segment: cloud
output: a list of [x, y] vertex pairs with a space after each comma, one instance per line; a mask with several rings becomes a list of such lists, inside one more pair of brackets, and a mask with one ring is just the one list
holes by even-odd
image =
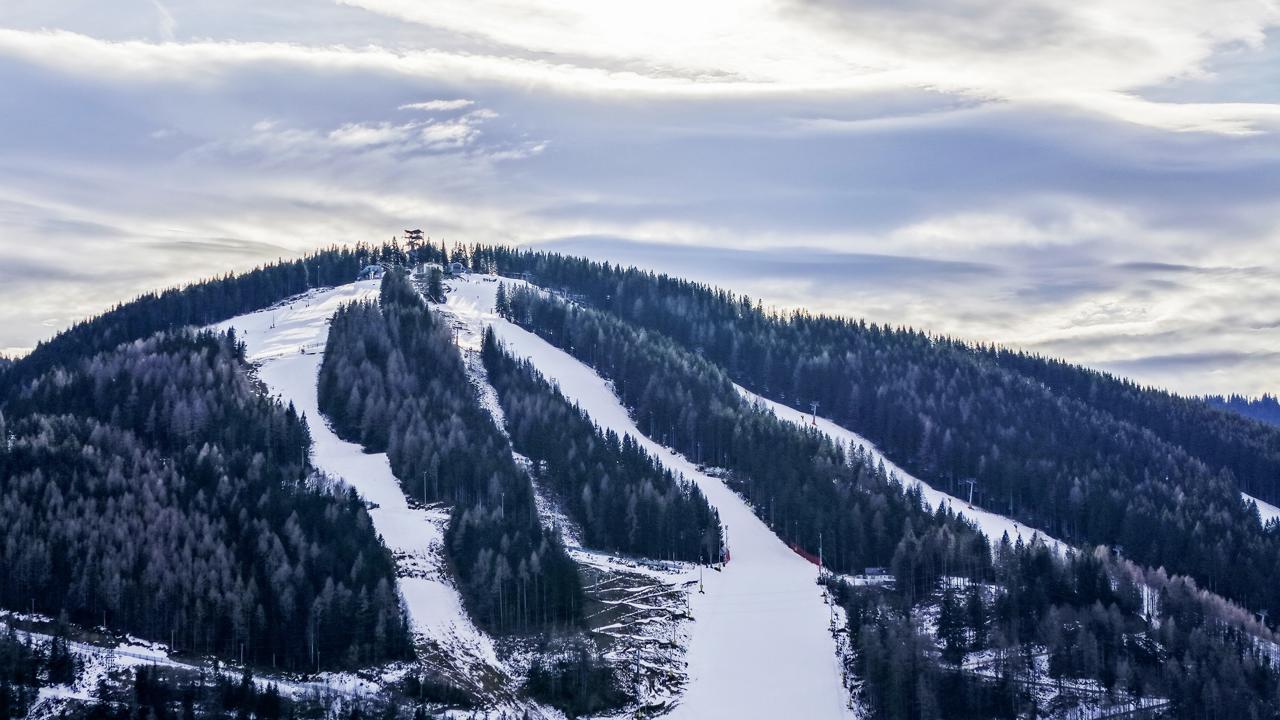
[[438, 99], [427, 101], [403, 104], [399, 106], [399, 110], [418, 110], [430, 112], [449, 111], [459, 110], [474, 105], [474, 101], [467, 99], [454, 99], [450, 100]]
[[841, 252], [818, 248], [798, 246], [748, 250], [711, 246], [648, 242], [616, 237], [587, 236], [563, 238], [532, 243], [533, 247], [587, 257], [622, 265], [632, 265], [675, 275], [702, 278], [722, 283], [747, 276], [774, 276], [785, 281], [813, 283], [844, 282], [878, 286], [912, 281], [965, 283], [998, 272], [998, 268], [987, 264], [895, 255]]
[[409, 0], [343, 0], [346, 4], [467, 36], [482, 37], [508, 53], [548, 54], [582, 67], [625, 69], [644, 78], [679, 78], [696, 87], [727, 89], [858, 92], [897, 88], [930, 89], [979, 99], [1066, 106], [1167, 130], [1250, 134], [1280, 121], [1280, 106], [1273, 103], [1168, 103], [1142, 97], [1141, 89], [1174, 79], [1203, 76], [1205, 63], [1222, 47], [1261, 46], [1267, 29], [1280, 23], [1280, 8], [1243, 0], [1228, 3], [1183, 2], [1177, 12], [1155, 12], [1143, 1], [1094, 0], [1066, 5], [1045, 0], [1016, 4], [993, 0], [951, 4], [932, 2], [885, 3], [874, 0], [817, 1], [715, 0], [699, 3], [696, 10], [677, 0], [660, 0], [639, 6], [603, 5], [588, 0], [517, 2], [510, 0], [442, 0], [427, 7]]
[[[1186, 394], [1200, 395], [1239, 392], [1255, 395], [1273, 392], [1274, 384], [1254, 386], [1242, 379], [1260, 374], [1274, 376], [1273, 369], [1280, 360], [1280, 353], [1264, 351], [1256, 352], [1217, 351], [1147, 356], [1120, 360], [1101, 360], [1096, 363], [1098, 368], [1123, 376], [1161, 379], [1159, 385], [1176, 387]], [[1231, 390], [1245, 385], [1245, 390]]]
[[377, 121], [344, 122], [333, 128], [299, 127], [273, 119], [262, 119], [253, 123], [248, 133], [240, 133], [229, 139], [204, 143], [190, 149], [187, 154], [193, 162], [204, 162], [223, 156], [244, 158], [278, 167], [284, 164], [316, 166], [343, 164], [348, 172], [355, 163], [375, 168], [398, 162], [404, 164], [419, 156], [432, 155], [464, 154], [472, 162], [493, 162], [520, 158], [541, 152], [546, 143], [530, 142], [485, 141], [483, 125], [497, 115], [482, 108], [456, 117], [405, 122]]
[[1279, 343], [1280, 144], [1277, 140], [1274, 5], [1183, 3], [1172, 9], [1126, 0], [1028, 3], [714, 0], [696, 6], [664, 0], [634, 9], [589, 2], [439, 1], [429, 9], [400, 0], [353, 0], [347, 4], [229, 1], [163, 0], [163, 11], [146, 2], [107, 9], [86, 0], [0, 8], [0, 133], [7, 143], [0, 167], [0, 263], [31, 270], [0, 287], [0, 345], [26, 347], [79, 317], [156, 286], [186, 281], [339, 242], [387, 239], [402, 227], [422, 227], [435, 239], [535, 244], [663, 269], [749, 293], [779, 307], [804, 306], [1123, 367], [1145, 380], [1186, 389], [1253, 392], [1280, 387], [1274, 363], [1218, 358], [1231, 372], [1195, 374], [1189, 365], [1141, 360], [1186, 354], [1208, 357], [1223, 348], [1257, 359]]
[[1174, 19], [1148, 13], [1142, 6], [1104, 2], [1063, 14], [1046, 2], [1020, 13], [978, 3], [963, 17], [878, 3], [794, 3], [781, 13], [776, 2], [705, 2], [691, 18], [686, 4], [670, 0], [646, 4], [642, 11], [587, 2], [518, 4], [505, 0], [448, 0], [426, 7], [401, 0], [347, 0], [347, 4], [498, 44], [502, 52], [455, 51], [259, 42], [108, 42], [69, 32], [0, 30], [0, 52], [63, 69], [216, 82], [231, 65], [268, 62], [345, 71], [371, 71], [543, 86], [567, 93], [636, 93], [693, 97], [764, 96], [786, 93], [872, 93], [898, 90], [935, 91], [976, 100], [1065, 107], [1168, 130], [1249, 135], [1280, 124], [1280, 103], [1160, 102], [1142, 96], [1142, 88], [1172, 79], [1198, 76], [1216, 48], [1234, 44], [1259, 45], [1267, 28], [1280, 23], [1280, 10], [1247, 2], [1236, 3], [1232, 23], [1199, 24], [1220, 12], [1203, 8]]

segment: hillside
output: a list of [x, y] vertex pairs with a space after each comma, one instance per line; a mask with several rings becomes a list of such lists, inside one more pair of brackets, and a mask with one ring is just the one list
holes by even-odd
[[244, 352], [228, 335], [179, 331], [165, 333], [50, 370], [19, 390], [5, 406], [9, 437], [0, 459], [6, 532], [0, 563], [0, 599], [7, 608], [31, 610], [89, 625], [101, 624], [190, 651], [239, 658], [289, 669], [351, 667], [406, 656], [408, 649], [398, 602], [391, 585], [391, 559], [372, 531], [365, 507], [343, 489], [315, 482], [307, 455], [310, 436], [295, 407], [266, 399], [254, 389]]
[[[1236, 472], [1266, 465], [1271, 432], [1251, 420], [1206, 421], [1221, 411], [1062, 363], [836, 318], [772, 315], [728, 292], [571, 258], [482, 247], [407, 252], [391, 246], [334, 251], [139, 299], [79, 325], [8, 368], [0, 425], [0, 507], [12, 521], [0, 537], [0, 622], [14, 631], [0, 643], [0, 699], [12, 716], [141, 713], [276, 717], [304, 715], [603, 717], [969, 717], [1260, 716], [1277, 703], [1279, 645], [1251, 610], [1271, 606], [1276, 527], [1263, 527]], [[449, 258], [488, 272], [448, 276], [417, 261]], [[354, 282], [354, 268], [373, 256], [390, 268], [384, 278]], [[341, 282], [312, 287], [318, 271]]]
[[766, 398], [803, 409], [817, 403], [822, 415], [872, 441], [893, 462], [940, 490], [957, 496], [973, 482], [976, 503], [1071, 543], [1107, 544], [1138, 562], [1183, 573], [1255, 609], [1280, 610], [1280, 592], [1267, 580], [1280, 570], [1280, 536], [1264, 530], [1252, 506], [1240, 500], [1242, 491], [1266, 500], [1280, 476], [1274, 469], [1280, 431], [1185, 399], [1060, 362], [966, 344], [917, 331], [879, 326], [853, 319], [804, 313], [770, 314], [746, 297], [675, 278], [559, 255], [477, 247], [473, 262], [531, 274], [536, 282], [584, 305], [655, 333], [721, 368], [731, 380]]
[[538, 368], [596, 422], [622, 436], [631, 438], [667, 468], [694, 482], [713, 505], [727, 529], [729, 560], [721, 570], [704, 572], [697, 591], [689, 596], [695, 623], [689, 647], [690, 685], [672, 717], [765, 717], [794, 714], [816, 718], [850, 716], [834, 645], [827, 628], [830, 612], [822, 601], [815, 567], [785, 546], [724, 483], [640, 431], [608, 384], [590, 368], [541, 339], [498, 316], [494, 310], [497, 282], [453, 282], [448, 305], [451, 312], [472, 326], [488, 326], [509, 351]]

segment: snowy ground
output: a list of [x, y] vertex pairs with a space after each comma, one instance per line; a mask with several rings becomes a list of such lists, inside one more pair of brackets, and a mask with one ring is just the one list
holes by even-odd
[[474, 625], [463, 608], [461, 598], [444, 565], [442, 550], [447, 511], [439, 507], [410, 507], [385, 454], [366, 454], [359, 445], [340, 440], [322, 419], [318, 407], [317, 380], [331, 317], [344, 302], [377, 298], [380, 282], [375, 280], [310, 292], [273, 308], [237, 317], [219, 324], [218, 329], [234, 328], [246, 344], [249, 361], [259, 365], [258, 375], [270, 393], [293, 405], [306, 416], [313, 440], [312, 461], [316, 468], [349, 484], [369, 503], [374, 527], [397, 558], [398, 582], [422, 661], [463, 685], [483, 692], [509, 708], [515, 701], [506, 669], [496, 653], [492, 639]]
[[[174, 660], [165, 644], [142, 640], [130, 636], [113, 643], [95, 644], [69, 640], [68, 647], [81, 665], [74, 684], [42, 687], [27, 716], [28, 720], [62, 717], [76, 706], [93, 700], [99, 683], [120, 672], [142, 666], [170, 668], [195, 674], [208, 673], [209, 667], [201, 661]], [[261, 690], [273, 685], [285, 696], [297, 699], [315, 699], [331, 707], [340, 707], [344, 700], [359, 700], [376, 692], [378, 687], [346, 673], [326, 673], [314, 680], [304, 680], [287, 676], [258, 673], [254, 677], [254, 682]], [[55, 627], [55, 620], [46, 616], [0, 611], [0, 632], [7, 632], [11, 624], [20, 640], [46, 646], [53, 640], [53, 636], [38, 629]], [[241, 670], [231, 663], [221, 663], [221, 672], [237, 678]], [[37, 628], [29, 630], [15, 629], [21, 627]], [[102, 627], [97, 632], [107, 632]]]
[[[1036, 535], [1055, 550], [1071, 552], [1070, 546], [1040, 531], [1003, 516], [977, 508], [970, 508], [966, 502], [934, 488], [908, 473], [888, 459], [867, 439], [826, 419], [813, 415], [759, 396], [739, 386], [739, 390], [745, 397], [770, 409], [780, 418], [799, 424], [815, 427], [846, 447], [860, 447], [877, 462], [883, 461], [887, 470], [905, 483], [920, 486], [925, 501], [933, 508], [942, 503], [975, 523], [994, 543], [1006, 532], [1013, 542], [1020, 536], [1027, 543]], [[1149, 584], [1139, 582], [1143, 600], [1143, 617], [1158, 624], [1158, 590]], [[1280, 508], [1241, 492], [1244, 501], [1256, 503], [1263, 524], [1280, 519]], [[1280, 646], [1262, 638], [1254, 638], [1260, 648], [1276, 657], [1280, 657]], [[882, 581], [886, 578], [868, 578], [861, 576], [841, 576], [853, 585], [866, 585]], [[1102, 717], [1085, 713], [1079, 717]]]
[[[588, 599], [586, 622], [604, 655], [628, 682], [635, 701], [617, 717], [657, 716], [676, 702], [686, 683], [683, 647], [687, 646], [687, 585], [696, 584], [697, 572], [690, 564], [641, 560], [612, 555], [583, 547], [578, 526], [563, 513], [556, 498], [533, 481], [535, 500], [543, 526], [555, 530], [582, 574]], [[446, 308], [441, 308], [456, 332], [468, 376], [482, 405], [497, 426], [505, 435], [505, 415], [479, 354], [483, 328], [463, 321]], [[513, 661], [532, 661], [532, 654], [518, 644], [510, 649]], [[532, 476], [530, 460], [512, 448], [513, 459]]]
[[[696, 589], [700, 571], [695, 564], [624, 557], [584, 547], [576, 523], [564, 514], [556, 497], [533, 482], [539, 516], [544, 526], [555, 530], [582, 574], [587, 598], [586, 624], [604, 655], [628, 686], [635, 701], [616, 717], [652, 717], [666, 714], [679, 700], [688, 682], [685, 649], [688, 645], [690, 615], [688, 593]], [[483, 325], [466, 320], [448, 306], [438, 308], [451, 320], [463, 353], [466, 369], [480, 402], [505, 434], [505, 415], [478, 351], [482, 342]], [[512, 449], [517, 464], [529, 471], [532, 461]]]
[[1246, 502], [1252, 502], [1256, 504], [1263, 524], [1265, 525], [1271, 521], [1280, 519], [1280, 507], [1278, 507], [1242, 492], [1241, 495]]
[[1169, 700], [1161, 697], [1136, 696], [1123, 690], [1108, 692], [1102, 684], [1094, 680], [1064, 677], [1054, 678], [1049, 673], [1049, 659], [1047, 650], [1042, 646], [1027, 646], [1015, 651], [1002, 652], [995, 650], [987, 650], [968, 654], [960, 667], [964, 674], [994, 682], [1000, 681], [1003, 665], [1011, 681], [1035, 697], [1038, 707], [1050, 717], [1078, 720], [1104, 720], [1109, 718], [1157, 717], [1169, 708]]
[[702, 583], [705, 592], [689, 594], [694, 621], [688, 650], [688, 688], [670, 717], [713, 718], [843, 718], [852, 716], [830, 627], [831, 612], [816, 582], [816, 568], [786, 547], [721, 480], [699, 471], [692, 462], [641, 435], [608, 384], [590, 368], [532, 334], [496, 316], [492, 311], [497, 284], [475, 275], [469, 280], [453, 281], [446, 310], [473, 329], [473, 338], [488, 324], [514, 355], [527, 358], [571, 400], [577, 402], [599, 426], [630, 435], [666, 466], [697, 483], [726, 524], [732, 559], [722, 571], [706, 571]]
[[812, 415], [755, 394], [740, 386], [736, 386], [741, 394], [749, 400], [772, 411], [780, 418], [794, 423], [816, 428], [847, 448], [861, 447], [875, 462], [883, 462], [887, 470], [907, 486], [919, 486], [924, 499], [932, 509], [942, 504], [976, 524], [988, 537], [993, 545], [998, 542], [1004, 533], [1008, 533], [1011, 542], [1015, 542], [1020, 537], [1027, 543], [1037, 536], [1055, 550], [1061, 550], [1064, 544], [1049, 535], [1004, 516], [975, 507], [970, 507], [966, 501], [956, 498], [934, 488], [908, 473], [887, 458], [866, 438], [829, 420]]
[[[164, 649], [140, 642], [130, 642], [113, 648], [72, 641], [68, 643], [71, 653], [79, 660], [80, 666], [75, 683], [67, 685], [53, 685], [40, 688], [38, 696], [26, 716], [30, 719], [60, 717], [73, 706], [92, 701], [97, 687], [111, 672], [141, 666], [165, 666], [182, 668], [186, 666], [170, 660]], [[47, 645], [52, 642], [52, 637], [43, 633], [15, 630], [18, 639], [38, 645]], [[33, 619], [52, 625], [52, 621], [46, 618], [5, 613], [0, 613], [0, 628], [7, 632], [10, 619]]]

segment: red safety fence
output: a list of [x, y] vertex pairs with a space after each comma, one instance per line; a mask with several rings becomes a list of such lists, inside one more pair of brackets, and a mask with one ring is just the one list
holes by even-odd
[[819, 557], [805, 550], [796, 544], [792, 544], [790, 547], [793, 551], [815, 565], [821, 566]]

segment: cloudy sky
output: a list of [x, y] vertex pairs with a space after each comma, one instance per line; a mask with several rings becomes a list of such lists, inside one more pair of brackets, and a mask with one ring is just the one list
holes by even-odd
[[3, 0], [0, 16], [0, 347], [18, 353], [75, 320], [142, 291], [341, 242], [388, 239], [405, 226], [421, 226], [434, 239], [515, 242], [639, 264], [744, 290], [780, 308], [802, 305], [1064, 356], [1188, 393], [1280, 391], [1280, 4], [1273, 0], [1017, 0], [529, 0]]

